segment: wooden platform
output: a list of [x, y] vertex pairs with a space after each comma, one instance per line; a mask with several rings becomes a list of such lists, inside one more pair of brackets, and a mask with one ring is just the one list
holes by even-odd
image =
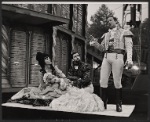
[[113, 119], [127, 119], [132, 113], [135, 107], [135, 105], [123, 105], [123, 111], [121, 112], [116, 112], [115, 108], [116, 106], [112, 104], [110, 104], [108, 105], [108, 109], [102, 112], [75, 112], [59, 111], [53, 110], [48, 107], [34, 107], [31, 105], [27, 105], [16, 103], [5, 103], [1, 105], [3, 106], [2, 107], [3, 119], [10, 119], [8, 118], [15, 119]]

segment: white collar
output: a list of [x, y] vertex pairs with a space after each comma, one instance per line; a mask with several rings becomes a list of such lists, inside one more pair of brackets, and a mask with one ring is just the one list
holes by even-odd
[[114, 31], [118, 29], [117, 28], [116, 26], [115, 28], [111, 29], [108, 30], [108, 32]]

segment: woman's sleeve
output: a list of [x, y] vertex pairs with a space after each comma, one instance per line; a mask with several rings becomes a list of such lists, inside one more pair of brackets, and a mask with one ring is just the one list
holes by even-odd
[[60, 77], [61, 78], [65, 78], [66, 77], [64, 73], [56, 66], [54, 67], [56, 72], [56, 76]]
[[39, 72], [38, 76], [39, 82], [39, 86], [43, 85], [44, 84], [43, 80], [43, 76], [42, 72]]

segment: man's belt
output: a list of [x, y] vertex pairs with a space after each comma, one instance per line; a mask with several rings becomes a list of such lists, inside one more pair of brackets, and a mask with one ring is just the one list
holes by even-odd
[[106, 53], [112, 53], [123, 54], [124, 56], [125, 52], [125, 51], [121, 49], [115, 49], [113, 50], [107, 50]]

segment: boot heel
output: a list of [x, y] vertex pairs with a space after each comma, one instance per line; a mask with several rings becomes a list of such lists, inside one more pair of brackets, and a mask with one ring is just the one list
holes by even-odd
[[104, 100], [104, 108], [107, 109], [108, 98], [105, 102]]
[[118, 112], [122, 112], [122, 106], [120, 104], [116, 104], [116, 111]]
[[104, 108], [107, 109], [107, 103], [104, 103]]
[[116, 89], [116, 111], [118, 112], [122, 112], [122, 88], [118, 89]]

